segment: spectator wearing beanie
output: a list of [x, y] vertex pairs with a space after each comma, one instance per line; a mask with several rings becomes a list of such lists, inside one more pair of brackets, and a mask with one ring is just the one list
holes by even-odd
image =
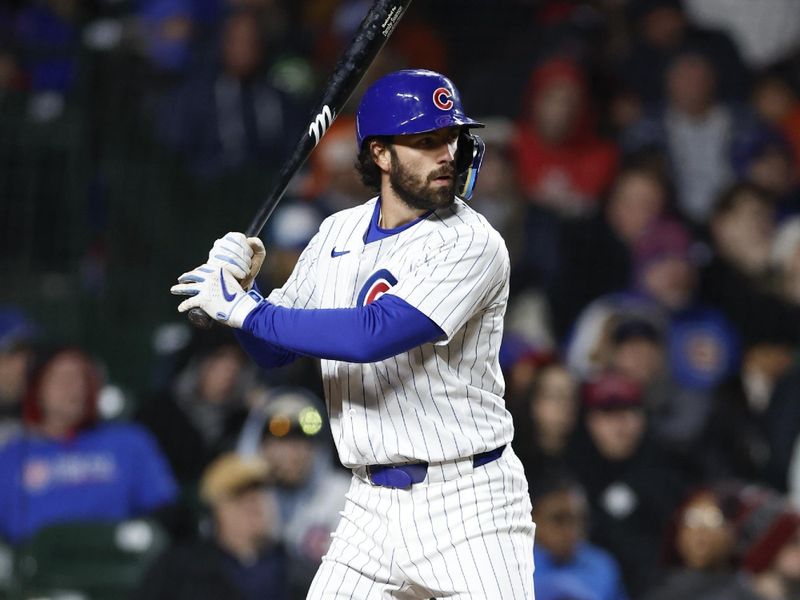
[[631, 379], [618, 373], [603, 373], [585, 385], [583, 392], [583, 417], [578, 437], [571, 450], [569, 463], [572, 470], [585, 487], [590, 504], [590, 540], [608, 550], [619, 560], [625, 585], [632, 597], [636, 597], [650, 585], [656, 570], [660, 545], [667, 521], [683, 493], [684, 483], [678, 467], [649, 434], [640, 386]]
[[717, 594], [709, 596], [707, 600], [794, 600], [800, 596], [800, 515], [789, 507], [784, 497], [767, 492], [756, 492], [746, 489], [743, 493], [754, 498], [745, 498], [742, 514], [738, 522], [738, 539], [741, 577]]

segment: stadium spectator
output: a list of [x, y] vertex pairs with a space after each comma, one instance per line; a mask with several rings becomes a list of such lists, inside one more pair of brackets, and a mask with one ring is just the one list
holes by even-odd
[[27, 3], [21, 7], [16, 17], [12, 34], [21, 50], [20, 66], [30, 84], [31, 93], [27, 109], [29, 119], [40, 122], [48, 122], [58, 118], [64, 113], [68, 97], [76, 82], [79, 66], [77, 55], [69, 50], [76, 44], [79, 33], [79, 3], [75, 0], [47, 0], [43, 2]]
[[322, 558], [330, 544], [330, 534], [336, 527], [351, 477], [333, 465], [323, 403], [303, 388], [282, 387], [271, 390], [266, 402], [253, 408], [241, 433], [238, 448], [243, 455], [259, 455], [271, 466], [280, 516], [280, 534], [290, 559], [288, 577], [291, 597], [304, 598]]
[[730, 321], [737, 324], [741, 335], [746, 338], [762, 327], [762, 322], [782, 322], [788, 335], [794, 335], [800, 342], [800, 310], [784, 301], [774, 292], [773, 275], [770, 270], [770, 261], [776, 224], [774, 196], [760, 186], [745, 183], [734, 186], [724, 191], [716, 202], [709, 224], [714, 257], [702, 270], [700, 296], [705, 303], [721, 310]]
[[287, 152], [294, 134], [299, 130], [305, 107], [276, 88], [266, 79], [265, 68], [269, 57], [265, 56], [263, 35], [258, 17], [251, 11], [241, 10], [226, 17], [222, 30], [219, 63], [212, 72], [199, 71], [191, 74], [184, 83], [164, 98], [158, 114], [156, 132], [162, 142], [183, 156], [196, 177], [208, 180], [229, 171], [259, 164], [262, 169], [274, 168]]
[[701, 51], [710, 58], [713, 69], [719, 76], [720, 93], [723, 98], [743, 97], [748, 83], [748, 74], [737, 47], [728, 35], [714, 29], [695, 26], [687, 18], [680, 0], [638, 0], [629, 4], [630, 22], [634, 33], [631, 45], [619, 67], [619, 76], [626, 85], [637, 93], [649, 107], [662, 103], [665, 95], [664, 76], [675, 56], [687, 50]]
[[194, 23], [192, 2], [188, 0], [145, 0], [139, 4], [137, 15], [141, 32], [143, 51], [147, 60], [155, 71], [163, 75], [181, 75], [189, 66], [191, 59], [191, 47]]
[[0, 308], [0, 447], [22, 427], [22, 402], [28, 373], [33, 357], [33, 349], [31, 345], [36, 332], [35, 327], [21, 311], [12, 307]]
[[565, 367], [556, 360], [543, 361], [536, 369], [531, 382], [523, 397], [509, 407], [515, 418], [515, 432], [514, 447], [524, 466], [529, 483], [537, 481], [543, 474], [566, 466], [566, 455], [576, 429], [578, 414], [578, 393], [576, 381]]
[[630, 284], [632, 273], [632, 249], [637, 241], [654, 221], [668, 210], [670, 198], [667, 183], [656, 168], [647, 165], [633, 164], [623, 168], [617, 176], [601, 211], [587, 220], [577, 220], [564, 226], [562, 233], [558, 259], [559, 269], [549, 295], [553, 310], [554, 324], [559, 337], [563, 338], [582, 309], [589, 303], [602, 295], [624, 289]]
[[24, 400], [24, 431], [5, 445], [0, 453], [0, 536], [13, 544], [22, 542], [47, 525], [72, 520], [117, 520], [150, 514], [175, 501], [176, 486], [166, 462], [152, 437], [138, 425], [98, 422], [97, 405], [100, 377], [97, 367], [85, 353], [75, 348], [65, 348], [46, 356], [35, 370]]
[[617, 164], [617, 150], [613, 144], [598, 137], [595, 128], [596, 115], [590, 103], [588, 84], [584, 73], [577, 64], [566, 58], [550, 58], [532, 70], [523, 102], [523, 109], [512, 146], [517, 178], [524, 194], [530, 203], [569, 217], [586, 214], [594, 210], [600, 196], [611, 184]]
[[732, 177], [729, 156], [736, 136], [753, 127], [754, 118], [749, 111], [720, 101], [717, 92], [717, 74], [708, 58], [697, 51], [685, 51], [674, 57], [665, 73], [666, 101], [664, 106], [651, 108], [648, 114], [622, 134], [623, 147], [627, 153], [650, 149], [659, 149], [668, 158], [676, 189], [677, 208], [694, 223], [701, 224], [707, 219], [717, 193]]
[[620, 314], [610, 331], [609, 363], [612, 369], [636, 381], [642, 388], [645, 408], [653, 437], [664, 447], [676, 455], [687, 459], [691, 465], [695, 458], [689, 455], [704, 428], [711, 409], [710, 391], [683, 385], [671, 368], [671, 358], [664, 332], [664, 325], [656, 314]]
[[[486, 144], [486, 148], [479, 176], [475, 185], [475, 193], [470, 202], [473, 208], [485, 216], [492, 226], [500, 232], [506, 242], [513, 263], [519, 266], [525, 259], [525, 244], [533, 244], [534, 240], [524, 239], [522, 233], [522, 219], [524, 211], [521, 195], [513, 170], [513, 162], [511, 158], [511, 139], [514, 133], [513, 124], [510, 120], [498, 117], [489, 117], [482, 120], [487, 126], [478, 133]], [[518, 273], [521, 267], [515, 266]]]
[[786, 220], [779, 225], [774, 236], [770, 260], [772, 269], [775, 273], [776, 283], [776, 290], [779, 296], [788, 302], [796, 306], [800, 306], [800, 216], [795, 216]]
[[718, 384], [734, 370], [738, 356], [738, 339], [735, 331], [724, 315], [698, 301], [698, 267], [694, 252], [694, 242], [685, 227], [675, 220], [663, 219], [652, 224], [638, 241], [634, 249], [634, 289], [637, 294], [663, 312], [667, 322], [666, 334], [670, 353], [671, 369], [680, 384], [689, 388], [709, 390]]
[[800, 430], [800, 407], [796, 401], [800, 393], [800, 378], [796, 367], [792, 366], [797, 346], [797, 339], [788, 332], [785, 323], [771, 315], [760, 315], [761, 327], [744, 340], [741, 367], [738, 373], [726, 381], [716, 391], [712, 410], [707, 429], [702, 436], [702, 450], [698, 454], [710, 475], [734, 477], [751, 482], [763, 483], [782, 491], [787, 489], [787, 475], [796, 439]]
[[534, 582], [536, 598], [540, 600], [627, 600], [627, 594], [622, 583], [619, 567], [614, 558], [605, 550], [588, 542], [586, 536], [588, 527], [589, 511], [586, 495], [579, 482], [565, 472], [555, 471], [538, 479], [533, 479], [532, 495], [533, 517], [537, 526], [534, 550], [534, 560], [536, 567]]
[[800, 171], [800, 101], [794, 91], [785, 79], [773, 74], [768, 73], [757, 82], [753, 91], [751, 102], [759, 117], [767, 123], [780, 130], [793, 146], [795, 172]]
[[606, 372], [584, 386], [582, 434], [570, 449], [570, 467], [585, 487], [590, 504], [590, 540], [611, 552], [620, 563], [626, 588], [635, 598], [648, 587], [657, 571], [658, 553], [666, 521], [682, 496], [685, 485], [684, 476], [677, 466], [647, 434], [647, 423], [641, 390], [635, 382], [619, 374]]
[[748, 181], [763, 188], [775, 197], [779, 219], [788, 214], [795, 214], [800, 211], [800, 188], [798, 188], [798, 171], [795, 165], [792, 147], [781, 131], [769, 127], [762, 126], [751, 129], [739, 138], [732, 148], [732, 159], [735, 172], [740, 181]]
[[664, 547], [664, 559], [666, 571], [663, 578], [644, 596], [644, 600], [671, 600], [677, 598], [684, 600], [701, 600], [725, 587], [730, 586], [735, 580], [735, 566], [736, 522], [739, 506], [735, 496], [736, 486], [732, 484], [718, 484], [695, 489], [676, 511], [666, 535]]
[[741, 575], [717, 593], [707, 595], [708, 600], [794, 600], [800, 587], [800, 515], [789, 507], [785, 499], [778, 495], [745, 489], [742, 493], [743, 510], [737, 526], [737, 544]]
[[603, 296], [586, 307], [577, 320], [567, 345], [567, 361], [572, 371], [584, 378], [610, 367], [612, 339], [611, 334], [616, 318], [622, 314], [647, 315], [662, 324], [671, 374], [680, 386], [698, 390], [711, 390], [733, 372], [738, 358], [738, 338], [730, 323], [716, 310], [697, 302], [697, 270], [692, 252], [693, 241], [685, 227], [675, 220], [663, 218], [651, 223], [633, 247], [632, 284], [627, 291]]
[[246, 360], [233, 335], [225, 329], [217, 328], [208, 332], [196, 332], [195, 337], [186, 350], [183, 362], [165, 388], [142, 404], [136, 418], [154, 434], [170, 463], [177, 479], [183, 486], [196, 483], [206, 466], [218, 455], [234, 443], [239, 431], [247, 416], [248, 395], [256, 390], [255, 371]]
[[155, 560], [132, 598], [143, 600], [288, 600], [286, 581], [286, 555], [274, 535], [279, 526], [275, 501], [269, 489], [269, 468], [263, 461], [254, 457], [246, 458], [230, 453], [218, 457], [203, 473], [200, 489], [201, 497], [210, 514], [210, 530], [205, 538], [187, 545], [175, 545]]

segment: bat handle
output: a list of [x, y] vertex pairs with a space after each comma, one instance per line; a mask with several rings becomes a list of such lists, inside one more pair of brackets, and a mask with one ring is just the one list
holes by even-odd
[[214, 321], [207, 313], [200, 308], [195, 307], [189, 310], [187, 315], [188, 319], [193, 326], [199, 329], [209, 329], [213, 326]]

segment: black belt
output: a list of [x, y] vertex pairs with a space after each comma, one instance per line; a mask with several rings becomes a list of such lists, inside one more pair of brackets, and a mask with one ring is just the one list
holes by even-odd
[[[427, 477], [428, 462], [393, 465], [370, 465], [366, 467], [369, 479], [374, 485], [398, 489], [409, 489], [413, 484], [422, 482]], [[474, 469], [497, 459], [501, 456], [506, 446], [504, 445], [492, 450], [477, 454], [472, 457]]]

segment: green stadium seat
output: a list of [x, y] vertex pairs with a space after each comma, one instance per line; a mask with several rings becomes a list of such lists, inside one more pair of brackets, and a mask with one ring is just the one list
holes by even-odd
[[168, 542], [168, 536], [159, 525], [149, 520], [129, 520], [121, 522], [77, 522], [54, 525], [41, 530], [30, 541], [19, 548], [15, 554], [12, 598], [20, 600], [123, 600], [137, 584], [151, 561], [164, 550]]

